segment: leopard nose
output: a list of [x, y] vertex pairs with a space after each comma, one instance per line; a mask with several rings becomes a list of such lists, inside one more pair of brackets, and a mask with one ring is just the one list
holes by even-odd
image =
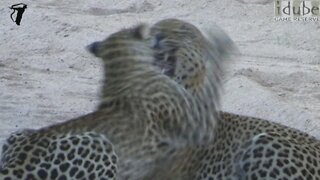
[[88, 51], [96, 56], [97, 56], [99, 45], [100, 47], [101, 42], [94, 42], [86, 46], [86, 48]]

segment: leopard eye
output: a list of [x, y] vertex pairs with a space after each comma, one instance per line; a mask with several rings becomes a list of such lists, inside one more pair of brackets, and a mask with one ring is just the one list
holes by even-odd
[[163, 48], [163, 41], [165, 38], [164, 34], [160, 33], [156, 34], [154, 37], [154, 41], [152, 47], [156, 49], [160, 49]]

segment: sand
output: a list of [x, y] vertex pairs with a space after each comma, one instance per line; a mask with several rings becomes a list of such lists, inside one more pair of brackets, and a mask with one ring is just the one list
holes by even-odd
[[[216, 24], [225, 30], [238, 46], [241, 53], [229, 66], [224, 81], [224, 91], [222, 99], [222, 110], [272, 120], [302, 130], [320, 138], [320, 42], [320, 22], [280, 22], [274, 20], [274, 5], [272, 0], [226, 0], [222, 1], [214, 0], [208, 1], [178, 0], [170, 1], [148, 0], [143, 1], [135, 0], [102, 0], [81, 2], [76, 0], [57, 1], [24, 0], [26, 1], [0, 1], [0, 123], [0, 142], [12, 132], [24, 128], [37, 128], [58, 122], [64, 121], [93, 111], [97, 105], [99, 90], [102, 78], [102, 68], [99, 60], [91, 56], [84, 48], [88, 44], [96, 40], [101, 40], [111, 33], [126, 27], [142, 22], [152, 23], [165, 18], [178, 18], [191, 22], [200, 27], [207, 28]], [[10, 18], [11, 10], [7, 7], [20, 2], [25, 2], [28, 6], [22, 18], [21, 26], [17, 26]]]

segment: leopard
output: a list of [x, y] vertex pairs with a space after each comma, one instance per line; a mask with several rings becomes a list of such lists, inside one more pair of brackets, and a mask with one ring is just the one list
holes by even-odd
[[[202, 145], [198, 145], [177, 150], [166, 161], [162, 161], [145, 179], [188, 180], [228, 180], [249, 179], [251, 180], [262, 179], [268, 180], [273, 179], [291, 180], [316, 179], [320, 179], [320, 143], [319, 139], [297, 129], [269, 120], [226, 112], [219, 110], [219, 115], [214, 132], [216, 137], [210, 142]], [[217, 32], [217, 28], [206, 35], [202, 34], [194, 25], [185, 21], [176, 19], [167, 19], [154, 24], [151, 31], [153, 35], [161, 39], [158, 44], [153, 48], [161, 55], [156, 55], [157, 61], [165, 64], [164, 73], [199, 98], [207, 95], [196, 89], [208, 88], [204, 80], [206, 78], [213, 78], [207, 71], [214, 71], [209, 64], [224, 61], [235, 49], [233, 43], [230, 37], [222, 31]], [[209, 49], [214, 56], [204, 56], [206, 53], [205, 49]], [[206, 40], [195, 41], [195, 37], [205, 37]], [[211, 97], [202, 97], [201, 100], [210, 100]], [[216, 73], [223, 73], [223, 69]], [[195, 64], [203, 64], [202, 67]], [[184, 66], [189, 68], [179, 68]], [[192, 71], [188, 70], [192, 67]], [[165, 63], [168, 61], [172, 63]]]
[[2, 151], [0, 169], [0, 179], [5, 180], [9, 180], [24, 179], [29, 180], [52, 179], [66, 180], [69, 179], [101, 179], [99, 180], [115, 179], [118, 158], [114, 150], [112, 143], [102, 134], [97, 133], [93, 131], [89, 131], [77, 134], [54, 134], [52, 133], [44, 135], [32, 129], [24, 129], [11, 134], [2, 147]]
[[112, 34], [102, 41], [98, 41], [87, 46], [87, 50], [96, 57], [102, 59], [105, 73], [104, 80], [107, 84], [102, 89], [104, 96], [100, 108], [91, 113], [62, 122], [38, 129], [29, 129], [11, 134], [2, 148], [0, 167], [0, 179], [92, 179], [141, 179], [175, 151], [184, 147], [202, 144], [213, 137], [211, 129], [215, 126], [214, 115], [211, 119], [202, 117], [197, 109], [205, 109], [191, 94], [169, 77], [163, 74], [162, 69], [154, 64], [154, 44], [157, 44], [157, 39], [150, 35], [150, 29], [145, 23], [131, 28], [124, 29]]

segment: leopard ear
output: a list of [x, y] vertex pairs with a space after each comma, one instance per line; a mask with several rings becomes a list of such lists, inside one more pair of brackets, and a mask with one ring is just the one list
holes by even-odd
[[138, 38], [139, 39], [148, 39], [150, 36], [150, 27], [146, 24], [142, 24], [138, 25], [135, 29], [134, 27], [134, 37]]
[[86, 46], [86, 49], [91, 53], [96, 56], [98, 56], [98, 50], [102, 43], [100, 42], [94, 42]]

